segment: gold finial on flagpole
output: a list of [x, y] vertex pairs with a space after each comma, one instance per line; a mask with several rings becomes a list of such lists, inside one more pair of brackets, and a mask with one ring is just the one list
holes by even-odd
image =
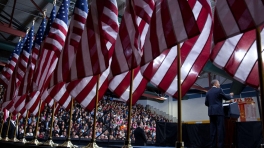
[[32, 25], [34, 25], [36, 20], [36, 18], [35, 16], [32, 22]]
[[19, 39], [19, 43], [22, 39], [22, 38], [20, 35]]
[[27, 33], [28, 35], [28, 33], [30, 29], [30, 27], [27, 27], [26, 35]]
[[46, 18], [46, 15], [47, 9], [44, 9], [43, 12], [43, 18]]

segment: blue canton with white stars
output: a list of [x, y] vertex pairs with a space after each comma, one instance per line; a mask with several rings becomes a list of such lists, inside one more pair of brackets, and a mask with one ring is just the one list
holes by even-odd
[[60, 19], [61, 20], [67, 25], [68, 21], [68, 16], [69, 6], [70, 0], [63, 0], [63, 1], [57, 14], [56, 18]]
[[10, 55], [9, 60], [9, 62], [12, 58], [14, 54], [20, 55], [20, 53], [25, 42], [28, 36], [28, 34], [26, 34], [24, 38], [19, 42], [13, 51], [14, 52]]
[[45, 39], [49, 32], [52, 24], [55, 19], [56, 13], [56, 5], [54, 5], [52, 10], [50, 14], [50, 15], [47, 25], [44, 35], [43, 40]]
[[77, 0], [75, 6], [76, 7], [79, 9], [88, 13], [88, 7], [87, 0]]
[[28, 34], [27, 40], [26, 41], [23, 47], [23, 50], [28, 51], [26, 52], [30, 53], [32, 48], [34, 35], [34, 25], [32, 25]]
[[37, 32], [36, 37], [34, 43], [35, 44], [41, 45], [41, 44], [43, 40], [43, 36], [45, 31], [46, 25], [46, 20], [44, 17]]

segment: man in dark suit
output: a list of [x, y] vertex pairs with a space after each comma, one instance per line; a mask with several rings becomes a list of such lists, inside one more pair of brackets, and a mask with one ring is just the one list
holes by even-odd
[[144, 130], [140, 127], [142, 127], [142, 123], [141, 121], [137, 121], [137, 123], [138, 127], [134, 130], [135, 144], [135, 146], [143, 146], [145, 145], [147, 141]]
[[7, 119], [3, 126], [2, 133], [1, 134], [2, 138], [6, 138], [6, 137], [8, 126], [9, 123], [8, 137], [9, 139], [13, 139], [14, 137], [15, 127], [14, 123], [15, 124], [14, 120], [11, 119], [11, 121], [9, 124], [10, 117], [8, 118]]
[[230, 93], [230, 95], [226, 95], [220, 87], [219, 81], [217, 80], [212, 80], [211, 85], [213, 86], [212, 87], [206, 94], [205, 105], [208, 106], [208, 113], [210, 120], [210, 129], [211, 143], [211, 147], [216, 148], [214, 147], [221, 148], [224, 146], [224, 113], [222, 103], [223, 103], [223, 99], [226, 100], [230, 100], [233, 95], [233, 93]]

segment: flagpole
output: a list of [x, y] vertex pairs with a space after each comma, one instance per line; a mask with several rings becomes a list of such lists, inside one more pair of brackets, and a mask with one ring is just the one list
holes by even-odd
[[177, 64], [178, 78], [177, 84], [178, 90], [178, 101], [177, 99], [178, 103], [178, 122], [177, 126], [178, 124], [177, 137], [178, 137], [176, 143], [176, 148], [183, 148], [184, 144], [182, 140], [182, 119], [181, 104], [182, 96], [181, 91], [182, 93], [181, 88], [181, 56], [180, 45], [178, 42], [177, 47], [177, 55], [178, 57], [177, 62], [178, 60]]
[[14, 138], [10, 141], [16, 142], [20, 141], [16, 138], [17, 133], [17, 129], [19, 118], [18, 120], [19, 116], [19, 112], [17, 115], [16, 121], [16, 125], [14, 130], [15, 130], [14, 134]]
[[10, 113], [8, 125], [6, 133], [6, 137], [2, 140], [7, 141], [11, 140], [9, 139], [8, 136], [10, 125], [11, 120], [12, 116], [12, 113]]
[[55, 100], [54, 100], [52, 112], [52, 116], [50, 128], [50, 133], [49, 140], [42, 144], [46, 146], [52, 146], [50, 147], [57, 146], [59, 145], [55, 143], [52, 141], [52, 131], [54, 119], [55, 110], [56, 104]]
[[70, 133], [71, 133], [72, 118], [73, 104], [73, 98], [71, 98], [71, 102], [70, 113], [70, 122], [68, 128], [68, 134], [67, 141], [66, 141], [62, 144], [61, 144], [57, 147], [67, 147], [72, 148], [77, 147], [71, 143]]
[[82, 148], [99, 148], [99, 147], [96, 143], [96, 134], [95, 130], [96, 126], [95, 123], [96, 125], [96, 116], [98, 108], [98, 104], [99, 92], [100, 74], [97, 76], [96, 92], [96, 98], [95, 103], [94, 114], [93, 127], [92, 138], [91, 143], [90, 143], [86, 146]]
[[37, 138], [37, 134], [39, 121], [40, 113], [42, 104], [42, 100], [40, 100], [39, 104], [39, 108], [38, 113], [36, 126], [35, 131], [34, 139], [32, 141], [28, 142], [28, 144], [37, 145], [41, 144], [42, 143], [38, 141]]
[[130, 80], [130, 84], [129, 99], [129, 104], [128, 108], [129, 106], [128, 115], [128, 119], [127, 132], [125, 144], [122, 148], [132, 148], [130, 136], [131, 130], [131, 115], [132, 107], [133, 93], [132, 94], [133, 88], [133, 83], [134, 73], [134, 69], [131, 70]]
[[24, 143], [24, 144], [28, 142], [25, 138], [26, 134], [26, 128], [28, 117], [28, 115], [29, 111], [27, 110], [25, 122], [24, 128], [23, 139], [20, 140], [20, 142]]
[[1, 134], [2, 136], [2, 131], [4, 123], [4, 119], [2, 119], [2, 122], [0, 132], [0, 140], [2, 140]]
[[258, 26], [256, 29], [256, 43], [257, 47], [258, 61], [258, 70], [259, 74], [260, 90], [261, 109], [262, 111], [261, 115], [262, 129], [262, 136], [264, 139], [264, 120], [263, 122], [264, 116], [263, 112], [264, 102], [264, 80], [263, 76], [264, 78], [263, 66], [262, 51], [261, 38], [260, 33], [260, 29]]

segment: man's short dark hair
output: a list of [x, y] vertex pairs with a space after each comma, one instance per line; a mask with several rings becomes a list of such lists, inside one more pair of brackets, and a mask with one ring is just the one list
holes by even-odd
[[139, 126], [141, 125], [141, 121], [138, 120], [137, 123], [138, 127]]
[[211, 81], [211, 85], [214, 86], [215, 84], [215, 83], [219, 80], [215, 79]]

